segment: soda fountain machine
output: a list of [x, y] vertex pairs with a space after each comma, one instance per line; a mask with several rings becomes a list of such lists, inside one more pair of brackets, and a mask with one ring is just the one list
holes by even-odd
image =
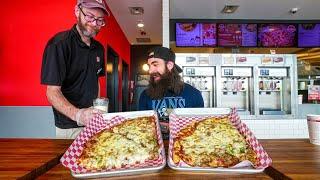
[[289, 72], [287, 67], [259, 67], [258, 70], [259, 74], [258, 83], [259, 92], [258, 105], [259, 115], [282, 115], [291, 114], [291, 94], [290, 81], [290, 77], [288, 73]]
[[252, 84], [252, 68], [250, 67], [221, 67], [221, 77], [220, 84], [221, 82], [220, 91], [220, 100], [219, 107], [231, 107], [229, 108], [235, 107], [242, 114], [246, 114], [248, 115], [253, 114], [252, 105], [251, 101], [252, 91], [250, 91]]
[[183, 81], [187, 83], [198, 89], [201, 93], [204, 101], [204, 107], [213, 107], [214, 105], [214, 91], [213, 93], [214, 86], [215, 68], [211, 66], [183, 66]]

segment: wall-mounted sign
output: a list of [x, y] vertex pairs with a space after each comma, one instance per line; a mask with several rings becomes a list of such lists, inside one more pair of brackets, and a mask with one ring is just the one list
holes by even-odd
[[309, 86], [308, 89], [308, 100], [320, 100], [320, 86], [318, 85], [312, 85], [314, 86]]

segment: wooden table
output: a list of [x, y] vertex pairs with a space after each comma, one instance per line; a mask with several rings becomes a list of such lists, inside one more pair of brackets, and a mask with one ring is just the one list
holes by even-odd
[[26, 179], [33, 179], [47, 171], [51, 168], [58, 164], [60, 158], [72, 142], [71, 140], [33, 139], [0, 139], [0, 179], [15, 179], [19, 178]]
[[[262, 173], [254, 174], [225, 174], [203, 173], [182, 172], [173, 170], [167, 167], [157, 173], [147, 174], [128, 176], [114, 177], [114, 179], [194, 179], [211, 179], [215, 178], [222, 179], [305, 179], [320, 179], [320, 147], [309, 143], [309, 141], [304, 139], [298, 140], [260, 140], [260, 142], [273, 160], [273, 164]], [[0, 139], [0, 179], [8, 179], [25, 178], [32, 179], [39, 175], [39, 179], [73, 179], [68, 169], [59, 164], [59, 159], [69, 145], [71, 144], [72, 140], [55, 140], [33, 139]]]
[[320, 146], [311, 144], [308, 139], [294, 139], [290, 140], [258, 140], [262, 145], [273, 161], [271, 168], [265, 170], [265, 173], [275, 178], [279, 178], [284, 179], [284, 178], [299, 179], [320, 179]]

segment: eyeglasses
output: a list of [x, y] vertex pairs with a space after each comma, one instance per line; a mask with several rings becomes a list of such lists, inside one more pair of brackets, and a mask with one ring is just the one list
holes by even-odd
[[99, 26], [105, 26], [105, 24], [106, 24], [104, 19], [100, 19], [90, 15], [85, 14], [80, 6], [78, 6], [80, 10], [84, 16], [84, 18], [87, 22], [92, 23], [95, 21], [97, 22], [95, 23]]

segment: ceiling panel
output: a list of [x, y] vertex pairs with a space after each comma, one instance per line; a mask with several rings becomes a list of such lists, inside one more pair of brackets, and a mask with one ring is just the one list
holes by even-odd
[[[170, 0], [170, 19], [239, 19], [272, 20], [320, 20], [320, 15], [319, 10], [320, 4], [320, 0]], [[137, 44], [162, 44], [162, 0], [106, 0], [106, 1], [117, 21], [121, 27], [130, 43], [134, 45]], [[222, 14], [221, 11], [226, 4], [231, 5], [239, 5], [239, 7], [234, 14]], [[131, 15], [129, 9], [132, 6], [140, 6], [144, 8], [144, 14], [139, 16]], [[142, 36], [136, 25], [139, 20], [142, 20], [145, 24], [144, 30], [147, 34]], [[136, 38], [150, 38], [151, 42], [147, 43], [138, 43]], [[294, 14], [289, 13], [290, 9], [295, 7], [297, 7], [301, 10]]]

